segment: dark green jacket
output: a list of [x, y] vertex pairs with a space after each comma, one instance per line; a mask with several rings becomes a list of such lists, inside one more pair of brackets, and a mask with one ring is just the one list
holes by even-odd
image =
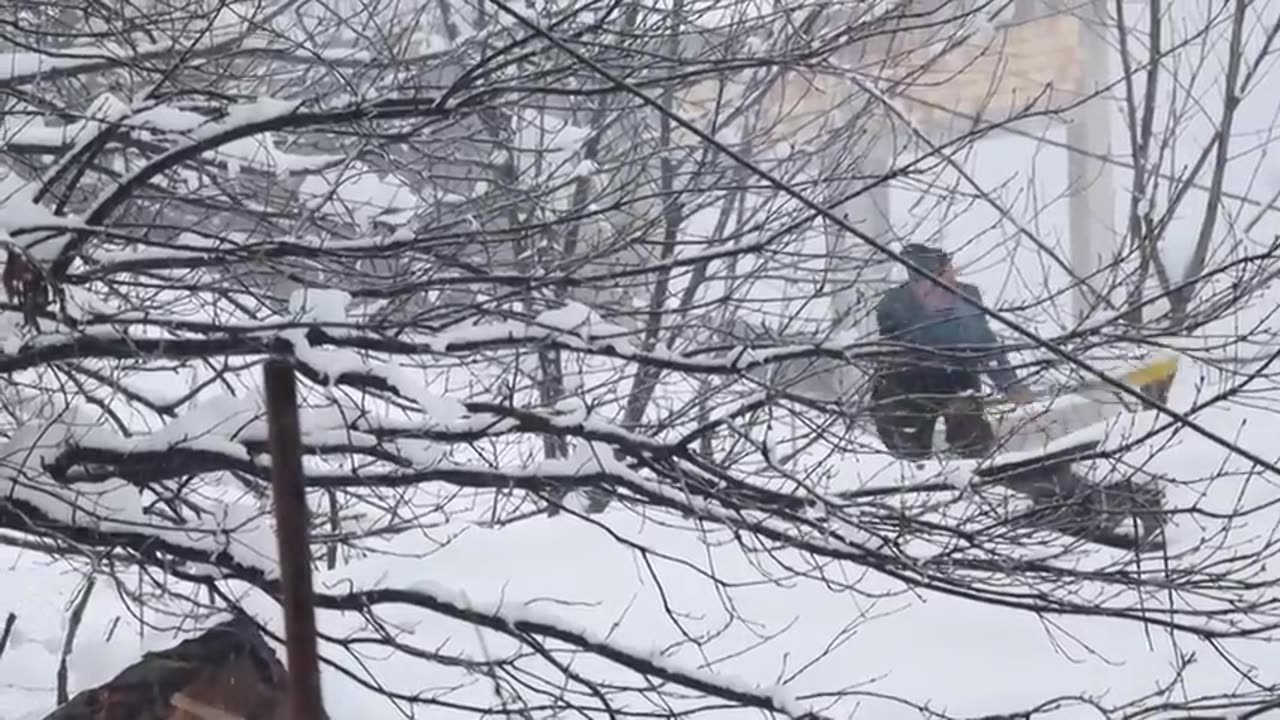
[[[926, 287], [923, 294], [932, 296], [932, 302], [925, 302], [915, 286], [928, 281], [918, 280], [905, 283], [886, 292], [877, 306], [877, 322], [882, 340], [912, 345], [912, 349], [903, 351], [896, 359], [898, 363], [910, 366], [937, 367], [987, 373], [1003, 392], [1018, 383], [999, 341], [991, 329], [984, 314], [977, 308], [935, 286]], [[981, 293], [976, 286], [959, 282], [956, 288], [978, 303], [982, 303]]]

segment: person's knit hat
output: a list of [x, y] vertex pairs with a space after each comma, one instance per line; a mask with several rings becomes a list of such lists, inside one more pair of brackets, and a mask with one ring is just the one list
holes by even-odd
[[[931, 274], [936, 275], [952, 263], [951, 256], [945, 251], [934, 246], [917, 243], [913, 243], [905, 246], [900, 254], [905, 259]], [[914, 270], [910, 271], [913, 276], [917, 274]]]

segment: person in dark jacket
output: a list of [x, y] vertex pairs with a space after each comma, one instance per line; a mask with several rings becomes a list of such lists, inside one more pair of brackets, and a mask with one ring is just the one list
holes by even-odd
[[[871, 393], [877, 432], [888, 450], [896, 456], [918, 460], [931, 454], [934, 429], [939, 418], [945, 421], [946, 439], [952, 451], [963, 457], [979, 457], [990, 452], [996, 443], [993, 430], [984, 413], [980, 375], [986, 373], [1003, 394], [1020, 405], [1030, 400], [1030, 394], [1017, 378], [982, 312], [914, 271], [907, 282], [886, 292], [877, 306], [877, 323], [882, 340], [911, 346], [893, 354], [874, 377]], [[980, 304], [983, 300], [977, 287], [959, 281], [950, 256], [939, 248], [913, 243], [904, 249], [902, 256]]]

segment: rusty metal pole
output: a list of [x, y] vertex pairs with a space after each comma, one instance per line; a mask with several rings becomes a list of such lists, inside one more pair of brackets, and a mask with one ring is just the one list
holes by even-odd
[[285, 621], [288, 673], [288, 698], [290, 720], [320, 720], [324, 717], [320, 689], [313, 591], [308, 540], [308, 512], [301, 465], [301, 444], [295, 373], [290, 358], [272, 357], [267, 360], [264, 371], [275, 518], [280, 571], [280, 584]]

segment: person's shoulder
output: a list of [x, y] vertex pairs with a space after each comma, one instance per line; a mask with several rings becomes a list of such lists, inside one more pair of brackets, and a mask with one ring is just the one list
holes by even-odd
[[[982, 294], [979, 288], [975, 285], [960, 282], [962, 283], [956, 283], [956, 289], [974, 303], [985, 306], [985, 302]], [[961, 315], [980, 317], [985, 314], [980, 308], [965, 302], [957, 300], [959, 306], [958, 310]]]
[[976, 302], [982, 302], [982, 294], [979, 288], [975, 285], [962, 282], [956, 283], [956, 288], [965, 295]]
[[880, 305], [890, 305], [899, 303], [904, 299], [909, 291], [908, 284], [901, 284], [885, 290], [881, 296], [880, 301]]

